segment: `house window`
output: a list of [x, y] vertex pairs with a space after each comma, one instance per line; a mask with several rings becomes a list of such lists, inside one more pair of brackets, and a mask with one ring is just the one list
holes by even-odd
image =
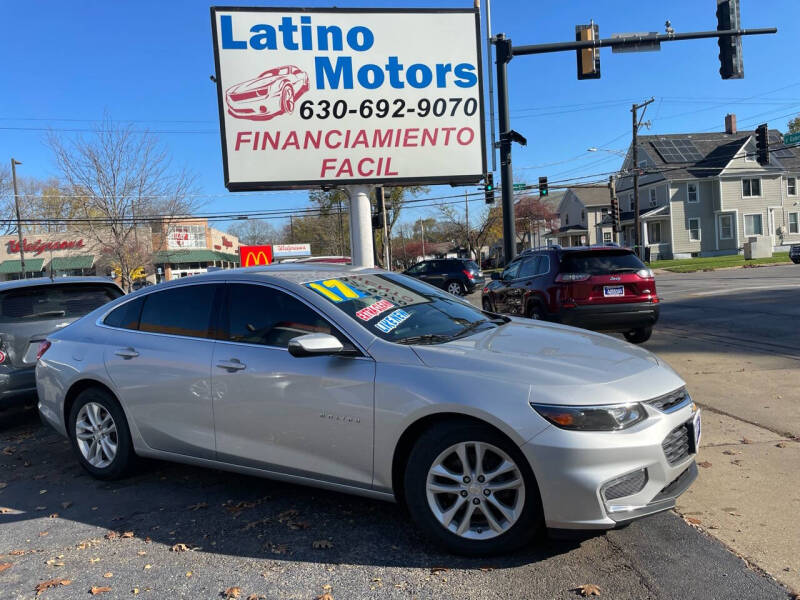
[[656, 244], [661, 243], [661, 223], [657, 221], [655, 222], [651, 222], [647, 224], [648, 240], [650, 244]]
[[719, 219], [720, 235], [720, 240], [727, 240], [733, 238], [733, 216], [729, 214], [724, 215], [720, 215]]
[[688, 218], [689, 234], [689, 241], [700, 241], [701, 239], [700, 218]]
[[797, 196], [796, 178], [790, 176], [787, 180], [787, 194], [790, 196]]
[[651, 188], [649, 191], [649, 206], [652, 208], [657, 206], [657, 192], [655, 188]]
[[687, 202], [692, 203], [697, 203], [699, 200], [699, 196], [698, 187], [696, 183], [687, 183]]
[[748, 215], [744, 215], [745, 231], [745, 235], [748, 236], [763, 235], [762, 220], [762, 214], [750, 214]]
[[761, 196], [761, 192], [760, 179], [756, 178], [750, 179], [742, 179], [742, 193], [743, 197], [757, 197]]
[[[612, 242], [612, 236], [611, 232], [603, 232], [603, 241], [606, 245], [607, 244]], [[796, 213], [795, 216], [797, 216]]]
[[795, 213], [788, 213], [788, 219], [789, 233], [800, 233], [798, 221], [798, 217], [799, 213], [795, 212]]

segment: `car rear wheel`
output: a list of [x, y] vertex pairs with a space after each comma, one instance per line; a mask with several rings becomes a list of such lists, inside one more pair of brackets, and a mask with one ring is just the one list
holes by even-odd
[[451, 422], [433, 427], [420, 437], [411, 452], [405, 472], [405, 495], [408, 508], [415, 521], [432, 540], [453, 553], [471, 556], [484, 556], [512, 551], [528, 543], [542, 528], [541, 506], [538, 491], [532, 471], [518, 447], [490, 428], [474, 424]]
[[465, 290], [463, 284], [457, 281], [452, 280], [448, 282], [445, 287], [446, 291], [452, 294], [457, 296], [461, 296], [465, 294]]
[[532, 302], [528, 308], [527, 314], [527, 318], [535, 320], [540, 320], [544, 319], [544, 315], [541, 303], [537, 302]]
[[491, 302], [488, 298], [483, 298], [482, 301], [482, 306], [484, 311], [491, 312], [495, 312]]
[[632, 343], [638, 344], [648, 341], [652, 334], [652, 327], [642, 327], [630, 331], [624, 332], [624, 336], [626, 340]]
[[284, 88], [281, 95], [281, 108], [283, 113], [289, 114], [293, 113], [295, 105], [295, 98], [292, 86], [287, 84]]
[[80, 393], [71, 408], [68, 423], [68, 430], [73, 448], [82, 466], [93, 476], [100, 479], [113, 479], [121, 477], [131, 467], [134, 457], [130, 433], [123, 411], [115, 398], [105, 390], [97, 388], [89, 388]]

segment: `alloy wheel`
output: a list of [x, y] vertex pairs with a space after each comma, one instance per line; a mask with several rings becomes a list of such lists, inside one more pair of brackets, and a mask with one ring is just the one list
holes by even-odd
[[447, 291], [452, 294], [458, 296], [462, 295], [462, 289], [461, 285], [457, 282], [451, 282], [447, 287]]
[[111, 414], [103, 405], [93, 402], [88, 402], [79, 410], [75, 423], [75, 432], [77, 445], [84, 459], [92, 466], [100, 469], [108, 467], [114, 460], [117, 454], [118, 442], [117, 427]]
[[295, 101], [293, 92], [291, 88], [287, 86], [283, 92], [283, 103], [285, 112], [290, 114], [294, 112], [293, 111], [295, 106]]
[[460, 537], [475, 540], [484, 540], [496, 537], [511, 529], [521, 516], [525, 503], [525, 487], [522, 473], [512, 458], [497, 446], [484, 442], [468, 441], [458, 443], [443, 451], [435, 460], [429, 470], [426, 485], [426, 494], [429, 507], [435, 517], [443, 527]]

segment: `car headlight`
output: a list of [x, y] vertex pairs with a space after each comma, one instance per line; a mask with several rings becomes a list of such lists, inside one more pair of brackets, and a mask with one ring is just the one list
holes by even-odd
[[642, 421], [647, 418], [647, 414], [642, 405], [638, 403], [598, 406], [570, 406], [539, 404], [531, 402], [531, 407], [539, 414], [552, 424], [563, 429], [587, 431], [614, 431], [626, 429]]

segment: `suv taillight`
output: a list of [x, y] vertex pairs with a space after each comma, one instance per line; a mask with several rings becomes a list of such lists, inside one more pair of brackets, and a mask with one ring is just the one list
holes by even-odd
[[555, 278], [555, 282], [566, 283], [584, 281], [590, 279], [590, 274], [586, 273], [561, 273]]
[[639, 270], [636, 274], [641, 278], [646, 279], [650, 279], [654, 277], [654, 275], [651, 269], [648, 268], [644, 268]]
[[37, 362], [52, 345], [49, 340], [43, 340], [39, 345], [36, 357]]
[[473, 280], [474, 279], [474, 275], [470, 272], [468, 270], [464, 269], [462, 271], [469, 280]]

